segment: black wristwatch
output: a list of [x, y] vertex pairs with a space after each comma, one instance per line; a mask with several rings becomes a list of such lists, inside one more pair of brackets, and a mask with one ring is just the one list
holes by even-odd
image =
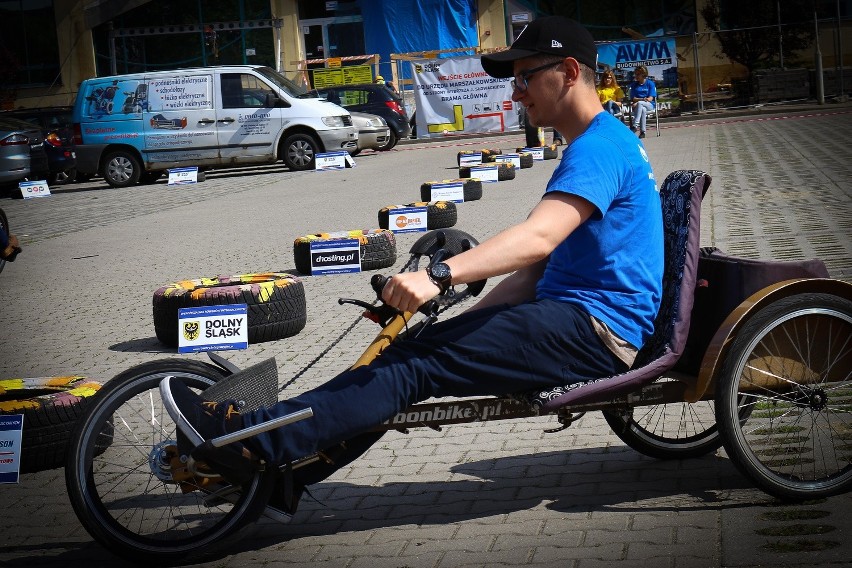
[[452, 278], [450, 267], [445, 263], [439, 262], [429, 266], [427, 269], [428, 278], [440, 289], [440, 294], [444, 294], [450, 287]]

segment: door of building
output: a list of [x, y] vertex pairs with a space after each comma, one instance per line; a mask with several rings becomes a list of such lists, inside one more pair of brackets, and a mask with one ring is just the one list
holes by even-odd
[[[306, 59], [325, 59], [334, 57], [355, 56], [365, 54], [365, 46], [363, 28], [363, 20], [361, 16], [345, 16], [341, 17], [312, 19], [300, 21], [300, 27], [302, 32]], [[307, 65], [310, 68], [325, 67], [323, 63]]]

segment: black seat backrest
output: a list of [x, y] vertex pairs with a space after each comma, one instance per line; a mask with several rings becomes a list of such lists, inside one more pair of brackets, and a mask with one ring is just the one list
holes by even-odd
[[705, 172], [694, 170], [678, 170], [667, 176], [660, 188], [664, 233], [664, 268], [661, 304], [655, 322], [653, 333], [640, 350], [631, 370], [623, 374], [531, 393], [526, 398], [543, 412], [548, 412], [565, 405], [600, 401], [629, 393], [654, 380], [674, 365], [683, 352], [689, 328], [700, 248], [700, 213], [701, 201], [710, 184], [711, 178]]

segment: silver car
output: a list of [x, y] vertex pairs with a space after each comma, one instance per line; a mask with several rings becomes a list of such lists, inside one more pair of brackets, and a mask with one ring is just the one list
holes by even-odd
[[387, 144], [390, 134], [390, 130], [385, 120], [381, 117], [375, 115], [357, 112], [351, 112], [353, 125], [358, 131], [358, 141], [356, 150], [349, 151], [354, 156], [366, 149], [379, 150]]
[[40, 127], [18, 119], [3, 117], [0, 121], [0, 185], [12, 184], [25, 179], [45, 179], [49, 171], [47, 156], [43, 147], [44, 138]]

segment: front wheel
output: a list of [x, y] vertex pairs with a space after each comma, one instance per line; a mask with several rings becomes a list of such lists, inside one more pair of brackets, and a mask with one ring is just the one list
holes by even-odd
[[122, 188], [134, 185], [138, 182], [141, 174], [141, 165], [139, 159], [132, 152], [121, 150], [113, 152], [106, 156], [101, 174], [110, 186]]
[[289, 169], [296, 171], [302, 171], [314, 168], [315, 162], [315, 157], [320, 148], [318, 143], [314, 137], [308, 134], [300, 133], [290, 135], [286, 138], [283, 144], [283, 160]]
[[716, 411], [725, 449], [736, 466], [759, 487], [773, 496], [793, 500], [816, 499], [848, 491], [852, 485], [852, 325], [852, 298], [819, 293], [802, 293], [768, 304], [749, 319], [737, 334], [723, 363], [716, 389]]
[[219, 478], [202, 479], [183, 473], [176, 451], [176, 428], [160, 400], [159, 383], [166, 376], [173, 376], [201, 391], [225, 377], [221, 370], [211, 365], [191, 360], [165, 359], [136, 366], [114, 377], [102, 388], [71, 436], [66, 467], [66, 486], [74, 510], [81, 523], [96, 540], [116, 554], [134, 562], [172, 563], [188, 556], [203, 556], [260, 514], [266, 504], [275, 477], [268, 473], [260, 473], [242, 487], [231, 486]]
[[379, 151], [387, 151], [392, 149], [398, 142], [398, 137], [396, 133], [395, 133], [393, 129], [389, 129], [389, 133], [388, 140], [385, 145], [378, 148]]

